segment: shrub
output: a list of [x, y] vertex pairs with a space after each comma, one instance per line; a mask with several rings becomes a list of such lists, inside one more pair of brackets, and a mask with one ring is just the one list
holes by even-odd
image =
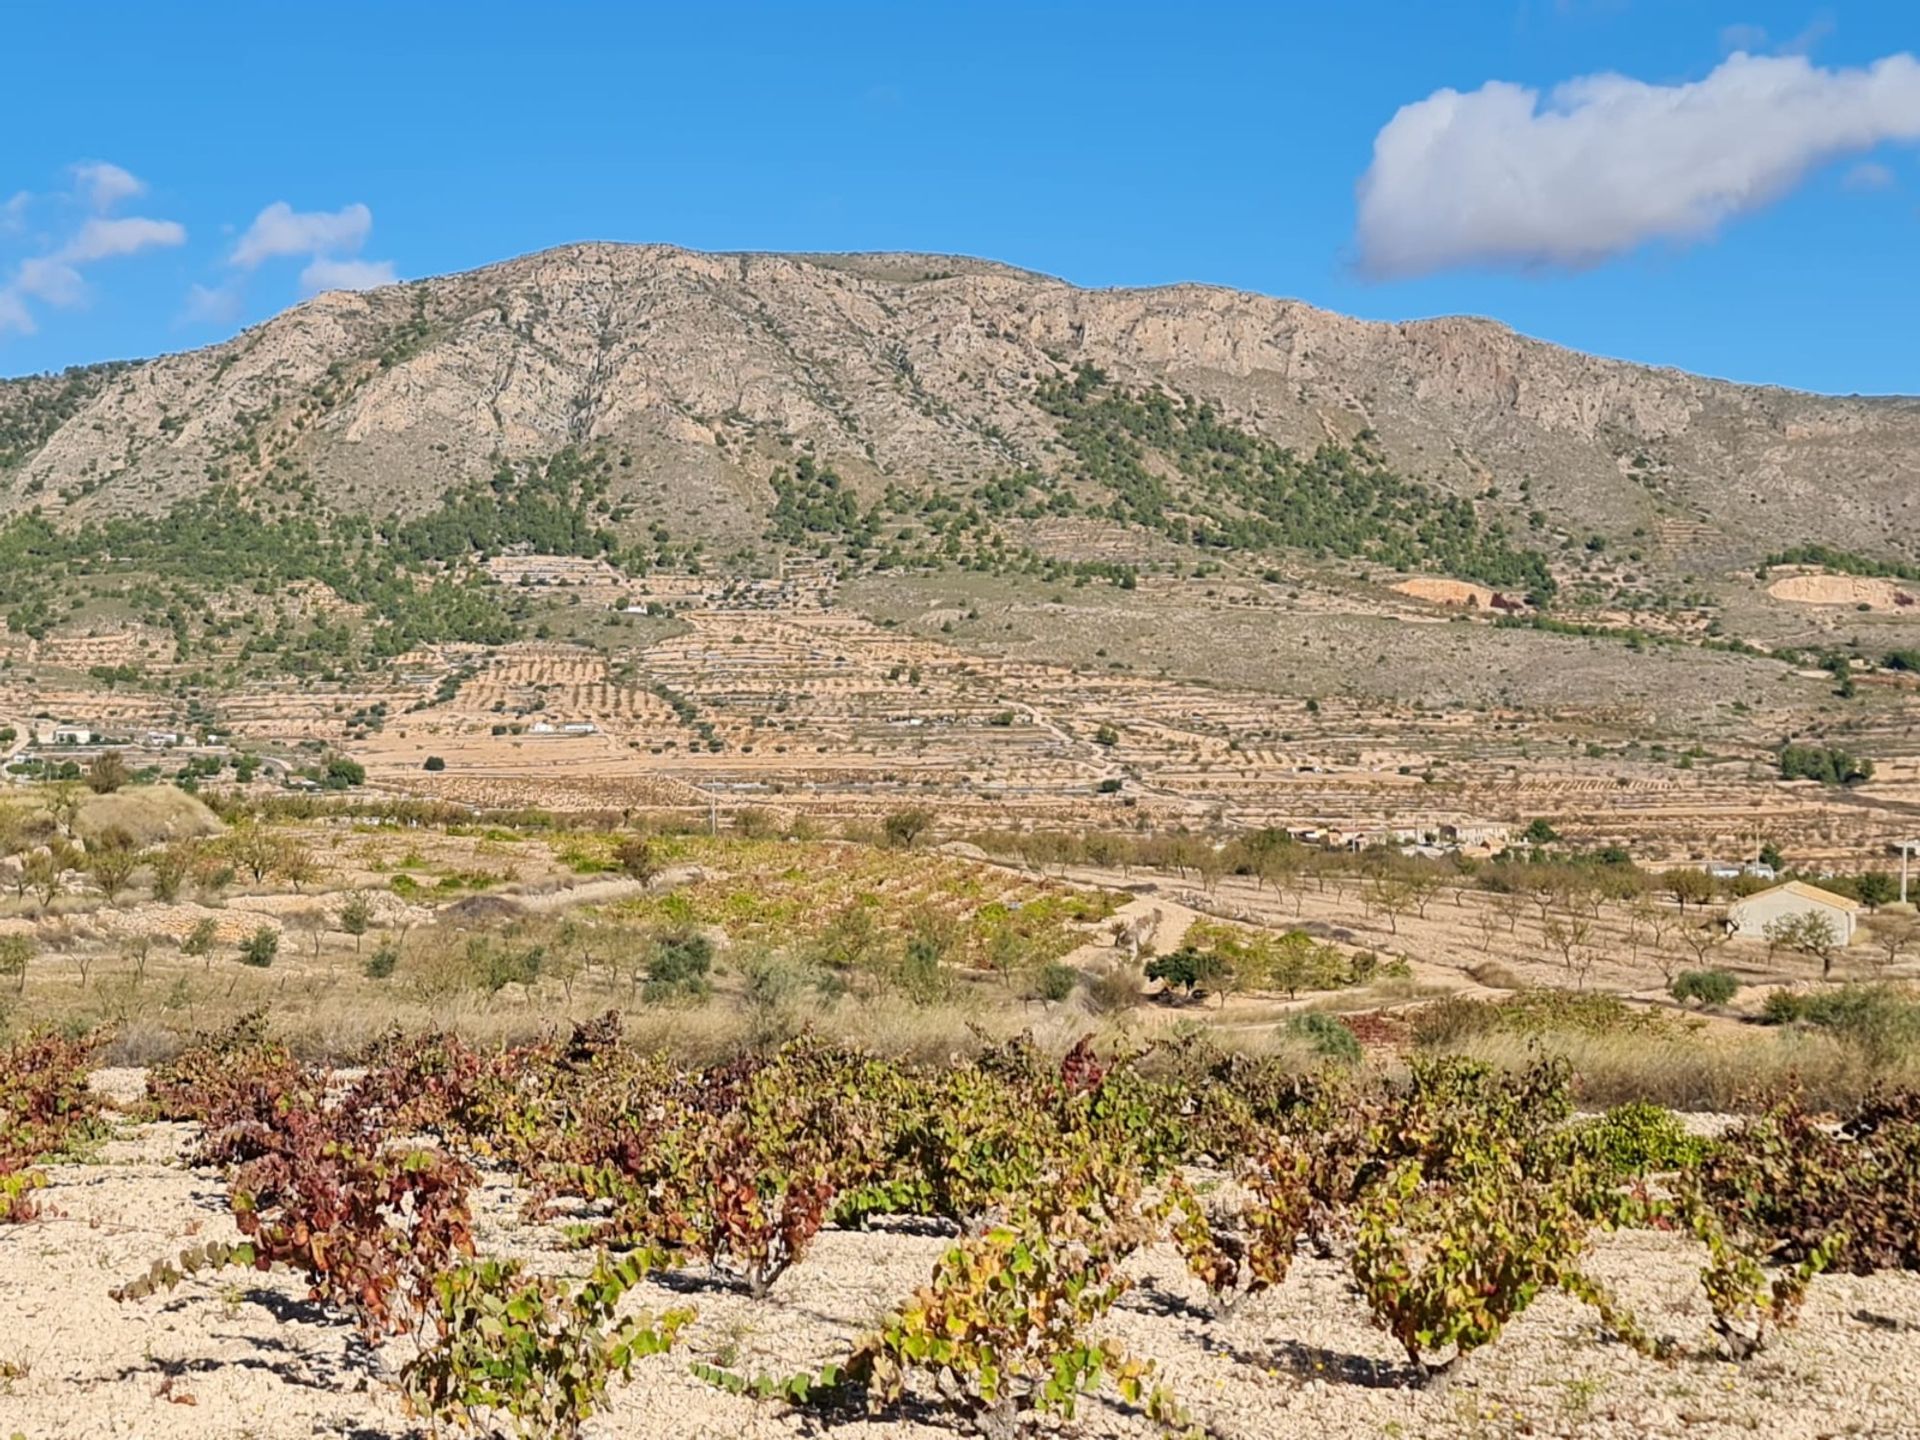
[[278, 954], [280, 943], [279, 932], [266, 925], [262, 925], [239, 943], [239, 959], [242, 964], [257, 968], [265, 968], [272, 965]]
[[935, 818], [931, 811], [916, 806], [892, 811], [882, 820], [882, 832], [889, 843], [902, 848], [911, 848], [931, 829]]
[[1592, 1164], [1607, 1176], [1625, 1178], [1685, 1169], [1698, 1163], [1707, 1150], [1707, 1142], [1687, 1131], [1677, 1115], [1661, 1106], [1637, 1101], [1616, 1106], [1597, 1118], [1579, 1123], [1557, 1134], [1554, 1142], [1563, 1158], [1578, 1157]]
[[219, 929], [216, 922], [211, 916], [204, 916], [197, 920], [187, 935], [181, 941], [180, 948], [183, 954], [192, 957], [204, 957], [210, 955], [217, 941]]
[[1097, 970], [1085, 979], [1083, 992], [1087, 1006], [1097, 1014], [1116, 1014], [1138, 1006], [1143, 996], [1143, 984], [1140, 972], [1124, 964], [1115, 964]]
[[1321, 1057], [1345, 1063], [1358, 1063], [1362, 1057], [1361, 1045], [1354, 1032], [1337, 1017], [1322, 1012], [1308, 1011], [1291, 1016], [1283, 1028], [1285, 1034], [1305, 1041]]
[[1040, 967], [1033, 978], [1032, 991], [1034, 997], [1049, 1003], [1059, 1003], [1070, 996], [1080, 980], [1079, 972], [1069, 965], [1057, 962], [1051, 962]]
[[708, 993], [713, 946], [706, 935], [697, 930], [663, 932], [653, 938], [646, 968], [645, 998], [652, 1000], [679, 998], [697, 998]]
[[1147, 1391], [1153, 1366], [1088, 1333], [1130, 1286], [1104, 1249], [1045, 1231], [1000, 1227], [958, 1242], [936, 1265], [931, 1281], [855, 1349], [845, 1369], [846, 1379], [867, 1389], [870, 1405], [898, 1401], [908, 1370], [923, 1370], [940, 1379], [939, 1390], [946, 1403], [985, 1433], [1014, 1433], [1022, 1416], [1037, 1412], [1072, 1418], [1078, 1398], [1109, 1377], [1123, 1398], [1167, 1418], [1177, 1408], [1163, 1391]]
[[436, 755], [429, 755], [424, 762], [423, 769], [428, 772], [443, 772], [446, 768], [446, 763], [443, 757]]
[[1740, 988], [1736, 977], [1723, 970], [1710, 970], [1688, 970], [1678, 973], [1670, 987], [1670, 994], [1675, 1001], [1684, 1004], [1696, 1001], [1703, 1007], [1722, 1007], [1732, 1000]]
[[693, 1312], [675, 1308], [656, 1319], [641, 1312], [617, 1319], [618, 1303], [645, 1273], [638, 1257], [630, 1256], [615, 1264], [602, 1254], [590, 1275], [576, 1286], [525, 1273], [520, 1261], [487, 1259], [452, 1268], [435, 1279], [433, 1301], [440, 1334], [436, 1342], [402, 1369], [401, 1388], [411, 1410], [434, 1421], [482, 1432], [494, 1416], [506, 1416], [521, 1436], [570, 1437], [603, 1406], [613, 1376], [628, 1377], [635, 1359], [669, 1349]]
[[117, 751], [106, 751], [93, 760], [87, 771], [86, 784], [95, 794], [110, 794], [116, 792], [128, 783], [131, 776], [123, 756]]
[[364, 967], [365, 978], [375, 980], [383, 980], [391, 977], [396, 970], [400, 954], [398, 946], [390, 942], [379, 945], [368, 957]]
[[661, 866], [653, 845], [646, 837], [628, 834], [618, 841], [613, 852], [614, 865], [626, 876], [643, 884], [650, 883], [659, 873]]
[[1883, 984], [1849, 984], [1805, 993], [1781, 989], [1769, 993], [1761, 1017], [1769, 1024], [1804, 1023], [1827, 1031], [1842, 1041], [1856, 1046], [1877, 1063], [1894, 1061], [1920, 1045], [1920, 1001], [1905, 987]]

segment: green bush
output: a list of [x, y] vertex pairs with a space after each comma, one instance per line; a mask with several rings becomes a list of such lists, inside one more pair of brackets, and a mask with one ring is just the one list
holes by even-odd
[[1599, 1166], [1605, 1173], [1623, 1178], [1682, 1169], [1697, 1163], [1706, 1151], [1706, 1141], [1687, 1132], [1678, 1116], [1668, 1109], [1641, 1100], [1618, 1105], [1599, 1117], [1573, 1125], [1555, 1137], [1555, 1142], [1564, 1157], [1580, 1156]]
[[271, 966], [277, 956], [280, 942], [279, 933], [268, 926], [262, 925], [238, 945], [240, 963], [257, 968], [265, 968]]
[[1681, 972], [1670, 985], [1670, 994], [1675, 1001], [1684, 1004], [1695, 1001], [1704, 1007], [1716, 1007], [1730, 1003], [1740, 988], [1734, 976], [1723, 970], [1690, 970]]
[[1363, 1055], [1356, 1035], [1335, 1016], [1321, 1012], [1309, 1011], [1292, 1015], [1282, 1028], [1285, 1035], [1305, 1041], [1319, 1056], [1344, 1063], [1358, 1063]]
[[364, 974], [368, 979], [383, 980], [391, 977], [397, 966], [399, 955], [398, 947], [391, 943], [384, 943], [376, 948], [368, 957], [364, 967]]
[[1145, 968], [1146, 979], [1160, 981], [1169, 986], [1176, 986], [1190, 995], [1208, 981], [1219, 977], [1225, 967], [1216, 955], [1186, 945], [1177, 950], [1154, 959]]
[[1883, 984], [1851, 984], [1804, 993], [1778, 989], [1770, 994], [1762, 1009], [1762, 1019], [1771, 1024], [1804, 1023], [1832, 1033], [1839, 1040], [1857, 1046], [1875, 1061], [1890, 1061], [1920, 1046], [1920, 1001], [1908, 988]]
[[712, 943], [705, 934], [693, 930], [668, 931], [655, 937], [646, 964], [645, 998], [652, 1000], [699, 997], [707, 993], [713, 954]]
[[1079, 980], [1079, 974], [1073, 967], [1053, 961], [1041, 967], [1034, 978], [1033, 993], [1035, 997], [1051, 1003], [1063, 1001], [1071, 995]]

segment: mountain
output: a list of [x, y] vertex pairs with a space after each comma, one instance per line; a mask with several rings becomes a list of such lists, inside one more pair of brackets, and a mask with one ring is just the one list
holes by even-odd
[[[1824, 397], [1734, 384], [1577, 354], [1478, 319], [1367, 323], [1285, 300], [1194, 285], [1094, 291], [1003, 265], [942, 256], [705, 254], [667, 247], [582, 243], [443, 278], [313, 299], [220, 345], [150, 361], [0, 383], [0, 509], [38, 508], [55, 522], [157, 512], [214, 484], [254, 485], [278, 473], [338, 510], [422, 514], [450, 490], [490, 478], [502, 457], [536, 459], [572, 447], [614, 456], [610, 497], [620, 511], [726, 547], [761, 545], [784, 494], [771, 482], [805, 457], [863, 507], [895, 488], [967, 499], [993, 478], [1020, 473], [1071, 480], [1079, 499], [1051, 507], [1120, 527], [1146, 518], [1174, 538], [1218, 542], [1260, 499], [1282, 445], [1304, 456], [1328, 443], [1429, 493], [1472, 501], [1467, 515], [1546, 553], [1633, 548], [1657, 578], [1702, 576], [1810, 542], [1902, 561], [1920, 552], [1920, 399]], [[1060, 396], [1076, 372], [1132, 403], [1168, 392], [1208, 405], [1209, 438], [1196, 451], [1193, 424], [1164, 445], [1144, 410], [1096, 435]], [[1256, 538], [1287, 543], [1282, 513], [1304, 487], [1346, 483], [1341, 465], [1290, 481]], [[1247, 474], [1221, 490], [1212, 475], [1239, 443], [1219, 440], [1219, 424], [1260, 443]], [[1116, 441], [1135, 450], [1125, 483], [1106, 475]], [[1455, 521], [1408, 510], [1409, 532]], [[1375, 489], [1367, 506], [1398, 505], [1405, 492]]]

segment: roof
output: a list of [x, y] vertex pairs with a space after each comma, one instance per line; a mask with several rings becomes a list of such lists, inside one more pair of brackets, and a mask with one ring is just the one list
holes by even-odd
[[1849, 912], [1856, 912], [1862, 908], [1859, 903], [1849, 898], [1801, 881], [1789, 881], [1743, 898], [1733, 908], [1767, 896], [1784, 893], [1806, 900]]

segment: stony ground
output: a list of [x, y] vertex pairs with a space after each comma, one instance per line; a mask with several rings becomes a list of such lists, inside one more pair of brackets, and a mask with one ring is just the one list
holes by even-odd
[[[1412, 1390], [1391, 1342], [1371, 1325], [1340, 1264], [1303, 1257], [1282, 1290], [1216, 1319], [1174, 1255], [1151, 1251], [1132, 1263], [1136, 1286], [1109, 1322], [1111, 1335], [1152, 1358], [1200, 1419], [1219, 1437], [1418, 1436], [1773, 1436], [1920, 1436], [1920, 1277], [1822, 1277], [1797, 1328], [1744, 1369], [1702, 1356], [1708, 1337], [1693, 1245], [1673, 1237], [1633, 1234], [1605, 1238], [1593, 1266], [1652, 1327], [1680, 1339], [1685, 1358], [1659, 1365], [1601, 1337], [1590, 1311], [1554, 1295], [1538, 1302], [1442, 1392]], [[308, 1304], [295, 1280], [237, 1271], [191, 1279], [172, 1294], [121, 1307], [107, 1290], [191, 1239], [232, 1236], [221, 1178], [180, 1161], [191, 1126], [129, 1124], [88, 1163], [57, 1167], [44, 1219], [0, 1231], [0, 1434], [31, 1437], [399, 1437], [411, 1427], [384, 1378], [405, 1359], [402, 1342], [370, 1352], [345, 1325]], [[653, 1287], [644, 1302], [698, 1307], [680, 1351], [647, 1360], [588, 1433], [603, 1437], [944, 1436], [960, 1432], [935, 1409], [823, 1421], [718, 1393], [687, 1374], [690, 1359], [785, 1373], [826, 1362], [923, 1280], [946, 1242], [934, 1234], [879, 1230], [823, 1233], [811, 1255], [758, 1304], [687, 1275]], [[560, 1270], [580, 1259], [556, 1248], [551, 1232], [521, 1223], [514, 1190], [495, 1179], [481, 1199], [480, 1246]], [[1062, 1433], [1106, 1437], [1148, 1436], [1153, 1427], [1125, 1406], [1095, 1398]], [[138, 1094], [138, 1072], [103, 1072], [96, 1083], [117, 1096]]]

